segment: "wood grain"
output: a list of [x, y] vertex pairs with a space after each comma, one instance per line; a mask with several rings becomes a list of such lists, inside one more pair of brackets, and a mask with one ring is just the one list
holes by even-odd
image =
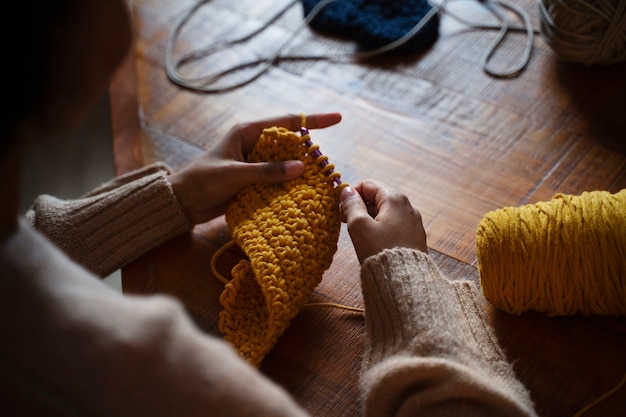
[[[617, 191], [626, 188], [626, 65], [588, 68], [559, 62], [538, 35], [530, 64], [525, 72], [515, 79], [495, 79], [482, 72], [479, 58], [496, 33], [470, 29], [444, 14], [438, 40], [430, 50], [416, 56], [394, 56], [363, 61], [283, 61], [250, 85], [219, 94], [202, 94], [180, 88], [168, 80], [163, 67], [166, 42], [177, 22], [194, 3], [190, 0], [136, 0], [132, 3], [137, 40], [124, 66], [117, 73], [111, 87], [116, 165], [119, 174], [159, 159], [178, 169], [210, 146], [235, 123], [286, 113], [339, 111], [344, 115], [341, 125], [311, 133], [348, 183], [354, 184], [368, 177], [382, 180], [405, 192], [423, 215], [431, 252], [444, 274], [452, 278], [478, 279], [474, 240], [476, 226], [487, 211], [550, 199], [557, 192], [576, 194], [591, 190]], [[623, 318], [546, 317], [535, 314], [514, 317], [492, 310], [493, 325], [521, 380], [529, 386], [541, 416], [568, 416], [615, 384], [626, 371], [626, 324]], [[333, 310], [303, 310], [262, 365], [260, 370], [283, 386], [314, 415], [359, 416], [358, 377], [364, 332], [363, 319], [359, 314]], [[197, 226], [191, 234], [174, 239], [123, 269], [123, 289], [129, 293], [166, 293], [181, 299], [200, 328], [216, 337], [221, 283], [211, 275], [209, 259], [230, 238], [222, 218]], [[283, 2], [213, 0], [204, 6], [181, 33], [176, 54], [236, 36], [262, 24]], [[302, 16], [299, 6], [250, 43], [184, 69], [188, 75], [223, 69], [244, 58], [266, 53], [297, 32], [286, 53], [347, 53], [355, 48], [349, 41], [329, 38], [301, 26]], [[344, 226], [333, 263], [311, 300], [362, 306], [358, 264]], [[518, 59], [525, 39], [516, 33], [494, 57], [495, 64], [505, 66]], [[622, 415], [626, 409], [626, 396], [622, 391], [592, 410], [587, 415]], [[468, 2], [452, 2], [455, 13], [476, 21], [488, 17], [479, 5]], [[531, 14], [535, 28], [539, 26], [534, 1], [513, 1]], [[239, 255], [229, 251], [219, 263], [225, 274]]]

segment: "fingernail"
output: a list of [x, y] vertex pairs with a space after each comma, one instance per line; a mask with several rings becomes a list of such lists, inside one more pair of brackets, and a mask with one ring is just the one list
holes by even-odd
[[340, 193], [340, 200], [345, 200], [355, 195], [356, 193], [352, 187], [348, 186], [344, 188], [343, 188]]

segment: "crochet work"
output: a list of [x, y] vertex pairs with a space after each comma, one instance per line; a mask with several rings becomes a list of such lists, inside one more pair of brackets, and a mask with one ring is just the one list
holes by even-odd
[[320, 281], [324, 272], [330, 265], [337, 248], [340, 226], [338, 193], [341, 187], [334, 187], [333, 180], [340, 174], [333, 172], [333, 164], [324, 164], [327, 158], [319, 154], [317, 145], [312, 145], [307, 135], [302, 136], [282, 128], [265, 129], [248, 158], [248, 162], [298, 160], [305, 162], [305, 173], [299, 178], [281, 184], [253, 184], [241, 190], [226, 211], [226, 220], [234, 240], [242, 249], [248, 258], [240, 261], [231, 271], [232, 279], [225, 287], [220, 299], [223, 308], [219, 318], [219, 328], [226, 338], [249, 363], [258, 366], [305, 304]]

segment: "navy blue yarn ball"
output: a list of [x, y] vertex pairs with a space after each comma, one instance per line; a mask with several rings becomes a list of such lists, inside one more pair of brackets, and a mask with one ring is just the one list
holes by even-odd
[[[311, 23], [311, 27], [321, 32], [353, 39], [365, 50], [376, 49], [399, 39], [413, 29], [416, 25], [432, 7], [426, 0], [336, 0], [324, 7]], [[438, 15], [434, 15], [419, 32], [414, 35], [409, 41], [396, 50], [396, 52], [415, 52], [423, 50], [429, 47], [438, 39], [439, 19]], [[320, 0], [301, 0], [306, 17]]]

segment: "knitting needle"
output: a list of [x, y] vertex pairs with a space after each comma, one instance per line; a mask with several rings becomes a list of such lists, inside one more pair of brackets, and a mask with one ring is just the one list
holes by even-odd
[[[300, 127], [300, 133], [302, 137], [307, 137], [305, 143], [309, 148], [313, 146], [313, 143], [310, 138], [309, 131], [306, 127]], [[313, 155], [317, 160], [323, 155], [319, 148], [313, 151]], [[324, 159], [320, 161], [321, 168], [325, 168], [329, 163], [327, 159]], [[335, 176], [333, 180], [339, 187], [342, 183], [339, 177]], [[330, 175], [335, 171], [331, 168], [329, 171]]]

